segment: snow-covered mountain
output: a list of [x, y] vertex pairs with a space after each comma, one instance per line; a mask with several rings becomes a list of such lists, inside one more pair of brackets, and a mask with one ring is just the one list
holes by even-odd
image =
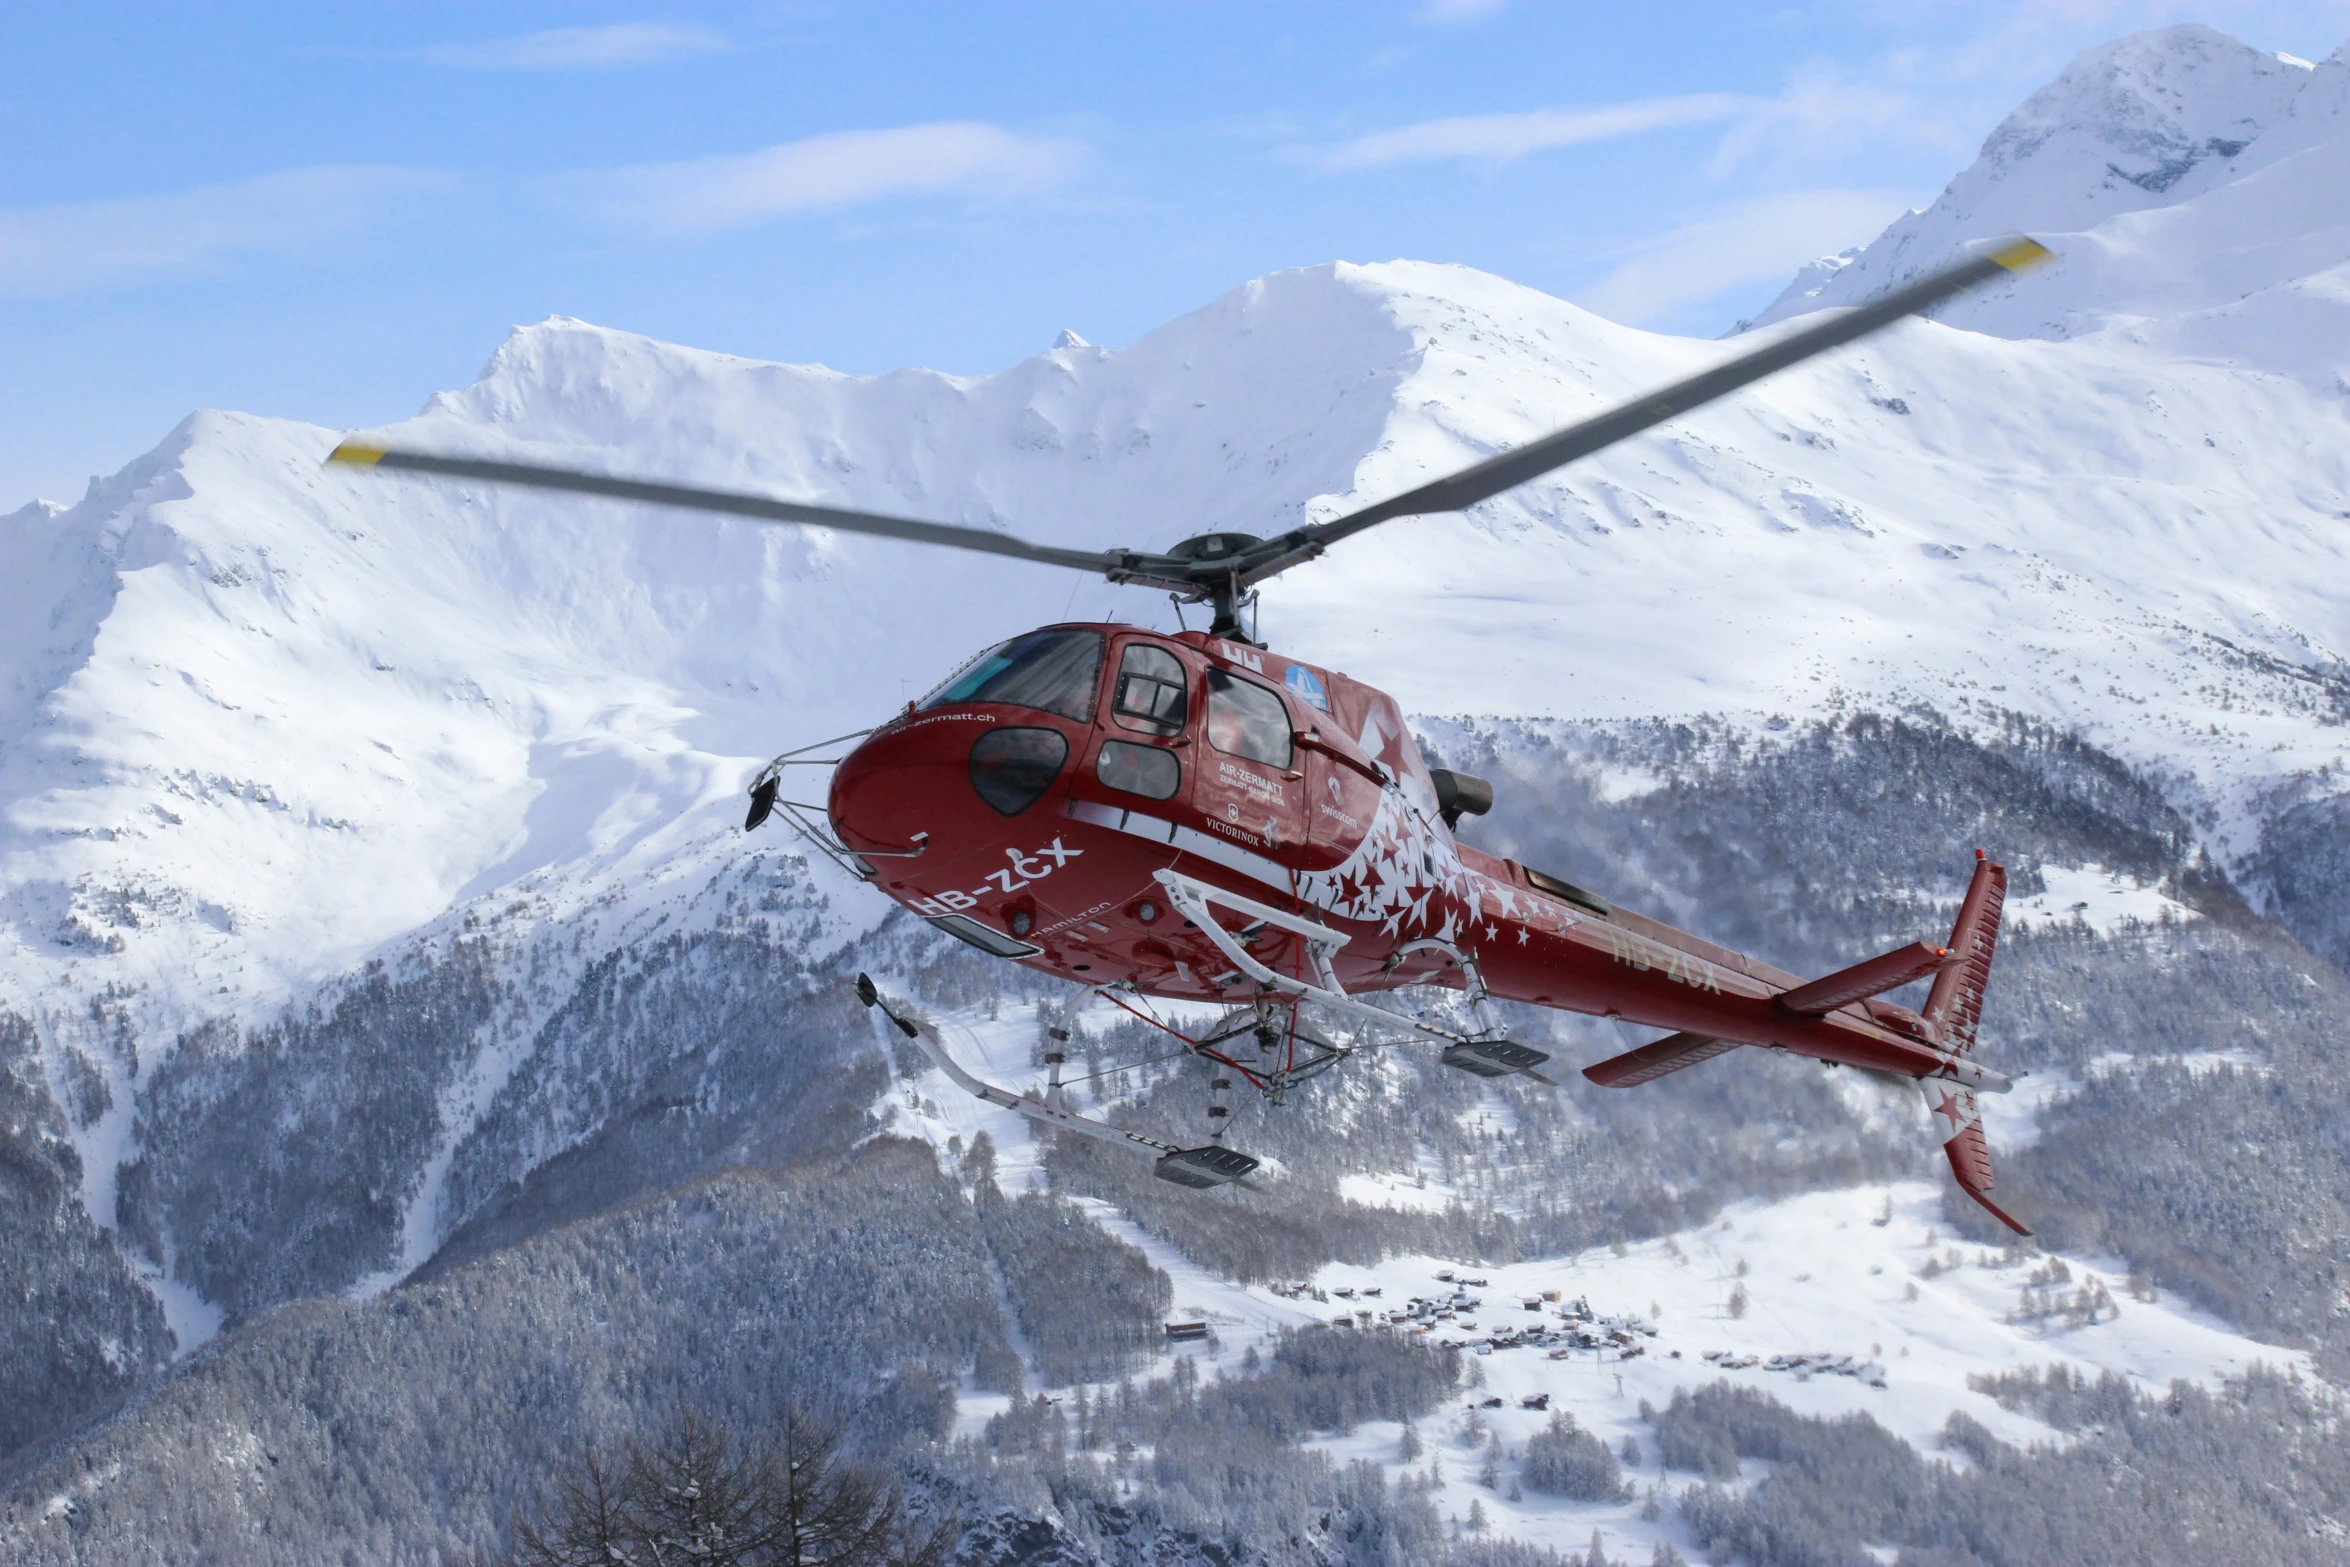
[[[1162, 601], [1022, 565], [652, 511], [321, 469], [334, 431], [208, 412], [73, 509], [19, 511], [5, 542], [20, 613], [6, 762], [6, 982], [16, 1005], [57, 1011], [56, 996], [124, 990], [164, 1020], [277, 1003], [448, 910], [539, 870], [620, 882], [720, 829], [757, 757], [872, 722], [988, 639], [1069, 613], [1167, 618]], [[2350, 478], [2341, 401], [2284, 379], [2108, 341], [2011, 341], [1919, 322], [1464, 516], [1393, 523], [1267, 592], [1267, 633], [1393, 689], [1413, 710], [1572, 719], [1719, 713], [1800, 716], [1859, 700], [2038, 715], [2175, 774], [2224, 851], [2249, 848], [2267, 791], [2334, 761]], [[1466, 268], [1330, 265], [1259, 280], [1119, 353], [1072, 345], [979, 381], [913, 371], [867, 380], [689, 350], [564, 320], [517, 331], [476, 384], [385, 433], [410, 446], [560, 459], [1021, 530], [1082, 546], [1163, 542], [1211, 524], [1262, 530], [1380, 496], [1688, 371], [1721, 349], [1628, 329]]]
[[[79, 1408], [146, 1384], [219, 1329], [306, 1294], [363, 1296], [714, 1167], [853, 1141], [892, 1077], [837, 995], [843, 968], [922, 970], [875, 895], [738, 828], [742, 783], [767, 755], [875, 723], [977, 647], [1042, 622], [1095, 615], [1171, 624], [1164, 599], [1015, 563], [811, 531], [322, 467], [342, 431], [206, 411], [72, 507], [36, 502], [0, 520], [0, 1166], [41, 1171], [16, 1209], [42, 1246], [2, 1256], [0, 1406]], [[2335, 995], [2318, 962], [2234, 900], [2269, 901], [2307, 942], [2350, 925], [2342, 738], [2350, 710], [2350, 284], [2350, 54], [2310, 67], [2185, 27], [2094, 50], [2010, 118], [1943, 198], [1834, 270], [1800, 277], [1767, 319], [1852, 301], [1994, 232], [2033, 231], [2060, 263], [1792, 373], [1464, 515], [1392, 522], [1266, 588], [1265, 636], [1394, 692], [1445, 747], [1486, 753], [1525, 809], [1508, 831], [1595, 857], [1699, 928], [1827, 950], [1933, 903], [1931, 864], [1875, 888], [1775, 858], [1789, 822], [1857, 856], [1854, 821], [1967, 826], [1941, 805], [2013, 793], [2008, 821], [2049, 865], [2015, 907], [2055, 932], [2016, 1016], [2090, 1016], [2111, 1033], [2048, 1045], [2083, 1094], [2131, 1037], [2265, 1071]], [[1159, 545], [1217, 526], [1261, 533], [1372, 501], [1690, 372], [1734, 349], [1640, 332], [1475, 270], [1395, 261], [1301, 269], [1259, 279], [1117, 351], [1063, 340], [997, 376], [851, 376], [676, 346], [560, 317], [515, 331], [475, 382], [379, 433], [405, 447], [566, 462], [988, 527], [1078, 546]], [[1893, 1178], [1906, 1156], [1866, 1099], [1810, 1099], [1762, 1077], [1683, 1111], [1774, 1159], [1813, 1136], [1812, 1180]], [[2204, 900], [2203, 947], [2077, 960], [2058, 949], [2121, 927], [2066, 919], [2086, 886], [2176, 935]], [[1659, 1236], [1705, 1217], [1703, 1187], [1749, 1168], [1718, 1160], [1605, 1198]], [[1344, 1219], [1418, 1157], [1351, 1124], [1351, 1172], [1311, 1198]], [[1792, 921], [1705, 891], [1766, 877], [1827, 895], [1834, 914]], [[2140, 1012], [2061, 988], [2100, 962], [2146, 983]], [[1859, 713], [1903, 715], [1924, 749], [1814, 726]], [[1413, 1084], [1429, 1116], [1482, 1117], [1461, 1085]], [[1519, 1108], [1512, 1131], [1553, 1154], [1581, 1133]], [[1484, 1205], [1532, 1178], [1493, 1163], [1459, 1187]], [[1882, 792], [1862, 805], [1788, 796], [1858, 776]], [[2267, 1017], [2253, 1046], [2198, 1034]], [[50, 1428], [0, 1417], [0, 1450]]]
[[1968, 244], [2022, 231], [2043, 240], [2063, 261], [2054, 275], [1989, 290], [1936, 311], [1942, 321], [2006, 337], [2071, 338], [2097, 334], [2190, 357], [2282, 371], [2339, 396], [2350, 384], [2350, 46], [2319, 64], [2259, 51], [2206, 26], [2186, 25], [2128, 37], [2086, 52], [1994, 129], [1978, 156], [1928, 208], [1905, 215], [1869, 244], [1805, 267], [1753, 325], [1859, 300], [1947, 261]]

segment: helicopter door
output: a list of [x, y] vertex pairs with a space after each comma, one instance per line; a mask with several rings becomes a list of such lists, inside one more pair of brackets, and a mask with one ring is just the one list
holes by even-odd
[[1208, 831], [1255, 852], [1290, 863], [1304, 840], [1303, 771], [1286, 703], [1272, 687], [1213, 666], [1205, 678], [1204, 746], [1197, 749], [1192, 799]]
[[1299, 867], [1316, 873], [1333, 869], [1348, 860], [1368, 836], [1379, 811], [1382, 789], [1352, 743], [1333, 737], [1334, 721], [1325, 718], [1316, 728], [1310, 743], [1301, 747], [1306, 777], [1309, 849]]
[[1184, 765], [1190, 742], [1182, 737], [1189, 718], [1191, 673], [1171, 649], [1139, 638], [1120, 647], [1107, 710], [1114, 726], [1104, 729], [1092, 757], [1090, 775], [1079, 784], [1088, 795], [1123, 808], [1162, 815], [1171, 813], [1147, 802], [1176, 802], [1183, 793]]

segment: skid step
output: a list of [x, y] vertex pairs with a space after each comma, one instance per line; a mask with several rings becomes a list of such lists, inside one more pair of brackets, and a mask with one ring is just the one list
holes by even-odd
[[1464, 1041], [1444, 1049], [1441, 1059], [1447, 1065], [1481, 1077], [1494, 1078], [1531, 1072], [1551, 1058], [1547, 1053], [1506, 1040]]
[[1216, 1145], [1169, 1152], [1155, 1161], [1154, 1173], [1160, 1178], [1191, 1189], [1208, 1189], [1242, 1179], [1258, 1168], [1260, 1161], [1251, 1156]]

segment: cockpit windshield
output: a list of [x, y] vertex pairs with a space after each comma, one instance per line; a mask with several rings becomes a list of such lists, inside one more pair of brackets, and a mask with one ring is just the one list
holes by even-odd
[[1036, 709], [1081, 722], [1090, 722], [1103, 657], [1104, 637], [1100, 632], [1081, 630], [1035, 631], [1002, 644], [975, 658], [917, 705], [923, 709], [969, 702], [1003, 703]]

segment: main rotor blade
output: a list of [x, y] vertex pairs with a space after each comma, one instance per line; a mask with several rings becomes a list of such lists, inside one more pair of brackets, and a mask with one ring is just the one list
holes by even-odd
[[1239, 562], [1238, 583], [1245, 587], [1318, 555], [1338, 541], [1394, 518], [1464, 510], [1572, 461], [1587, 456], [1771, 374], [1855, 340], [1993, 278], [2025, 270], [2050, 258], [2048, 250], [2029, 238], [2016, 237], [1974, 257], [1837, 316], [1533, 442], [1356, 512], [1286, 534], [1260, 547], [1260, 562]]
[[1086, 551], [1056, 548], [984, 530], [667, 483], [624, 479], [537, 465], [401, 451], [347, 439], [326, 460], [376, 469], [393, 469], [729, 514], [764, 522], [827, 527], [842, 531], [981, 552], [1098, 573], [1126, 569], [1155, 558], [1124, 551]]

